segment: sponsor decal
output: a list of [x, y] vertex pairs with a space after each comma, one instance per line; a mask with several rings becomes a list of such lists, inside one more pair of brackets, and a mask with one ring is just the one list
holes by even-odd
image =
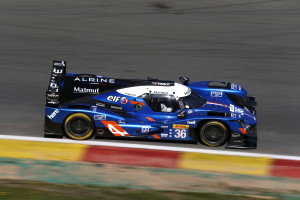
[[234, 90], [241, 90], [241, 86], [240, 86], [236, 84], [232, 83], [231, 85], [231, 89]]
[[47, 101], [48, 104], [59, 104], [59, 102], [57, 101]]
[[64, 73], [65, 61], [54, 61], [53, 64], [54, 65], [50, 79], [49, 90], [49, 91], [54, 92], [58, 92], [59, 90], [60, 79], [57, 77], [59, 77]]
[[47, 97], [52, 98], [58, 99], [59, 98], [59, 94], [55, 93], [49, 93], [48, 92]]
[[111, 109], [122, 110], [122, 107], [116, 106], [111, 105]]
[[56, 116], [59, 112], [60, 111], [56, 109], [56, 110], [53, 111], [52, 114], [46, 116], [50, 119], [52, 119], [56, 117]]
[[118, 120], [118, 123], [121, 124], [125, 124], [127, 122], [120, 120], [122, 119]]
[[94, 120], [106, 120], [106, 115], [94, 115]]
[[163, 134], [162, 132], [161, 137], [168, 137], [168, 134], [164, 133]]
[[62, 74], [63, 73], [63, 69], [58, 69], [54, 68], [53, 71], [55, 74]]
[[107, 99], [108, 101], [117, 102], [122, 98], [118, 96], [108, 96]]
[[217, 91], [211, 91], [211, 97], [222, 97], [223, 96], [223, 92]]
[[74, 87], [73, 92], [76, 93], [80, 93], [95, 94], [99, 94], [99, 90], [98, 88], [96, 89], [92, 89], [84, 87]]
[[[61, 62], [55, 61], [53, 63], [54, 66], [58, 66], [61, 67], [65, 66], [65, 61], [59, 61]], [[55, 73], [57, 73], [56, 71]], [[53, 69], [53, 71], [54, 71], [54, 70]], [[62, 73], [62, 72], [61, 71], [61, 73]]]
[[126, 93], [124, 94], [126, 95], [136, 97], [137, 95], [136, 94]]
[[91, 107], [94, 113], [95, 112], [97, 111], [97, 106], [91, 106]]
[[93, 83], [108, 83], [113, 84], [115, 83], [115, 79], [105, 78], [98, 78], [82, 77], [77, 77], [73, 80], [77, 82]]
[[231, 87], [232, 90], [237, 90], [237, 84], [233, 84], [232, 82]]
[[231, 113], [231, 117], [234, 118], [241, 118], [241, 114], [233, 113]]
[[144, 104], [142, 99], [136, 99], [136, 102], [141, 102], [142, 106]]
[[188, 111], [188, 115], [189, 114], [193, 113], [193, 110], [189, 109]]
[[103, 103], [96, 103], [96, 106], [104, 107], [105, 109], [105, 104]]
[[190, 121], [189, 119], [187, 122], [187, 124], [190, 124], [195, 125], [196, 123], [196, 121], [194, 120]]
[[150, 89], [149, 93], [154, 94], [168, 94], [168, 92], [166, 91], [151, 91]]
[[174, 85], [172, 83], [160, 82], [152, 82], [152, 85], [161, 86], [169, 86]]
[[53, 82], [50, 83], [50, 88], [55, 89], [56, 89], [55, 92], [58, 92], [58, 87], [57, 83]]
[[59, 85], [58, 84], [59, 80], [55, 77], [59, 76], [57, 74], [53, 73], [50, 79], [50, 83], [49, 88], [53, 90], [50, 91], [54, 92], [52, 91], [57, 92], [59, 91]]
[[144, 133], [149, 133], [149, 127], [144, 126], [141, 128], [141, 132]]
[[128, 101], [129, 100], [125, 97], [122, 97], [120, 100], [121, 105], [122, 104], [126, 104]]
[[161, 126], [161, 128], [168, 128], [168, 126]]
[[176, 129], [188, 129], [189, 127], [189, 125], [175, 124], [173, 124], [173, 128]]
[[236, 113], [243, 115], [244, 115], [244, 110], [235, 106], [232, 104], [230, 104], [230, 111]]
[[235, 133], [235, 131], [232, 135], [233, 139], [234, 138], [240, 137], [240, 134], [239, 133]]

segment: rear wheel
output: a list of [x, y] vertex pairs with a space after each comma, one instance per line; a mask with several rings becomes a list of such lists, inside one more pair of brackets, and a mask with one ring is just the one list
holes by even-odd
[[209, 146], [220, 146], [224, 144], [227, 140], [228, 136], [228, 132], [226, 126], [222, 123], [218, 121], [209, 121], [204, 124], [201, 127], [199, 131], [200, 139], [200, 141]]
[[80, 113], [76, 113], [67, 117], [67, 118], [64, 123], [64, 128], [65, 132], [67, 135], [69, 137], [76, 140], [82, 140], [90, 138], [93, 134], [94, 130], [94, 124], [90, 117], [87, 116], [87, 115]]

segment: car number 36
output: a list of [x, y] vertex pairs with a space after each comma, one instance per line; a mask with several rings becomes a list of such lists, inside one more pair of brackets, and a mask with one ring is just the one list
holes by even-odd
[[187, 135], [186, 130], [187, 129], [175, 129], [175, 138], [186, 138]]

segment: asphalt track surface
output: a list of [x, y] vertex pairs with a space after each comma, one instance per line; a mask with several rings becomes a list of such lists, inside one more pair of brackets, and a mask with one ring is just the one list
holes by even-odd
[[[245, 151], [274, 154], [300, 155], [300, 120], [299, 112], [300, 86], [300, 0], [193, 0], [189, 1], [145, 0], [112, 1], [108, 0], [55, 0], [51, 1], [33, 0], [11, 0], [9, 1], [0, 1], [0, 88], [0, 134], [43, 137], [44, 99], [50, 74], [53, 59], [67, 60], [68, 72], [75, 73], [93, 73], [110, 77], [135, 78], [145, 78], [150, 77], [162, 79], [176, 80], [182, 75], [190, 77], [191, 81], [206, 80], [215, 80], [228, 81], [240, 84], [257, 97], [258, 104], [259, 142], [257, 150], [245, 150]], [[120, 141], [128, 143], [174, 146], [220, 150], [225, 147], [211, 148], [200, 145], [173, 143], [161, 143]]]

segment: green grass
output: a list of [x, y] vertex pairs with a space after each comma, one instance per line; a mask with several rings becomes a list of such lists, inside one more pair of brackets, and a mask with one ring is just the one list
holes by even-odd
[[216, 200], [214, 199], [223, 200], [256, 200], [260, 198], [240, 196], [222, 195], [218, 194], [204, 193], [178, 192], [170, 191], [142, 190], [136, 189], [119, 188], [109, 187], [89, 186], [79, 185], [55, 184], [29, 181], [3, 180], [0, 180], [0, 199], [11, 200], [47, 200], [51, 199], [60, 200], [82, 200], [80, 199], [89, 200], [115, 200], [119, 199], [124, 200], [171, 200], [192, 200], [196, 199], [205, 200]]

